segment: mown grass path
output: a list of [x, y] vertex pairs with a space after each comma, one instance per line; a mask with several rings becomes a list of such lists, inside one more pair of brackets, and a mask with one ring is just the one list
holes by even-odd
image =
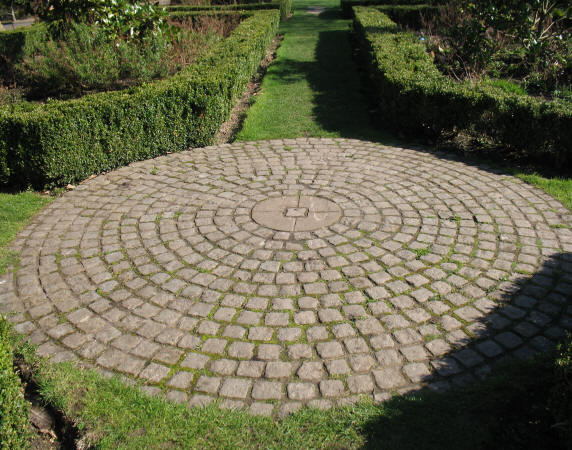
[[[237, 137], [238, 141], [304, 137], [345, 137], [380, 140], [387, 136], [382, 131], [376, 130], [371, 126], [364, 99], [360, 89], [360, 78], [353, 60], [349, 37], [350, 21], [342, 19], [340, 15], [339, 2], [335, 0], [296, 0], [293, 6], [293, 17], [281, 24], [280, 32], [285, 36], [274, 63], [270, 66], [261, 86], [261, 90], [248, 114], [242, 129]], [[321, 14], [309, 12], [309, 8], [325, 8]]]

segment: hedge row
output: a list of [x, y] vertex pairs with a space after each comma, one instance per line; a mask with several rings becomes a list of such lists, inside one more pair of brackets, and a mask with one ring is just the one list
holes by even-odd
[[547, 101], [530, 96], [507, 93], [499, 88], [466, 82], [457, 83], [440, 73], [433, 63], [424, 46], [414, 34], [404, 32], [385, 14], [372, 8], [354, 7], [354, 29], [365, 57], [374, 95], [379, 103], [381, 118], [391, 128], [411, 134], [423, 134], [433, 139], [449, 136], [462, 132], [474, 138], [491, 141], [509, 151], [516, 151], [524, 155], [549, 159], [558, 164], [563, 164], [572, 159], [572, 109], [570, 103], [564, 100]]
[[15, 62], [21, 61], [24, 57], [28, 48], [32, 48], [39, 42], [46, 39], [46, 26], [38, 24], [13, 30], [0, 32], [0, 79], [9, 80], [12, 75], [12, 67]]
[[[20, 61], [29, 53], [29, 49], [37, 47], [37, 43], [47, 39], [47, 27], [43, 24], [36, 24], [29, 27], [23, 27], [15, 30], [5, 31], [0, 31], [0, 79], [11, 80], [11, 69], [14, 64]], [[291, 0], [286, 0], [270, 2], [261, 2], [257, 0], [257, 3], [250, 3], [231, 5], [203, 6], [182, 6], [167, 7], [170, 17], [178, 19], [204, 15], [229, 15], [240, 14], [243, 16], [250, 15], [256, 10], [278, 9], [291, 5]]]
[[269, 1], [257, 0], [251, 0], [253, 1], [241, 2], [234, 4], [223, 4], [201, 5], [175, 5], [167, 7], [171, 14], [183, 11], [237, 11], [235, 10], [244, 11], [256, 10], [275, 9], [279, 9], [281, 14], [281, 19], [285, 19], [291, 12], [292, 0], [273, 0]]
[[[222, 6], [243, 5], [257, 3], [269, 3], [275, 0], [210, 0], [203, 5], [208, 7], [215, 6]], [[178, 1], [173, 1], [168, 7], [192, 7], [196, 5], [190, 4], [186, 4], [182, 2]], [[193, 1], [190, 2], [193, 3]]]
[[340, 0], [340, 6], [342, 11], [342, 15], [346, 18], [352, 18], [352, 8], [355, 6], [383, 6], [392, 7], [405, 10], [404, 7], [411, 7], [414, 9], [435, 5], [446, 2], [448, 0]]
[[375, 6], [375, 9], [387, 15], [391, 20], [403, 27], [419, 30], [423, 25], [423, 18], [427, 19], [436, 18], [439, 13], [439, 7], [435, 5], [425, 4], [418, 5], [389, 5]]
[[[241, 17], [241, 19], [252, 16], [253, 10], [239, 10], [237, 9], [227, 10], [205, 9], [207, 10], [189, 11], [185, 10], [177, 11], [169, 11], [169, 17], [173, 19], [178, 19], [180, 20], [190, 18], [194, 20], [194, 18], [209, 16], [217, 17], [222, 18], [222, 17], [237, 16]], [[267, 8], [267, 10], [272, 9], [277, 9], [275, 8]]]
[[28, 447], [28, 434], [29, 430], [28, 425], [29, 404], [24, 398], [22, 385], [20, 380], [14, 370], [14, 356], [10, 336], [11, 327], [8, 321], [0, 315], [0, 448], [5, 449], [20, 449]]
[[256, 70], [276, 32], [280, 19], [278, 10], [255, 11], [252, 16], [241, 22], [228, 38], [214, 45], [205, 55], [173, 77], [123, 91], [99, 93], [68, 101], [51, 101], [41, 105], [21, 103], [0, 110], [0, 183], [51, 187], [81, 180], [92, 174], [118, 167], [133, 161], [151, 158], [169, 151], [179, 151], [195, 146], [203, 146], [211, 144], [220, 126], [228, 116], [233, 103]]

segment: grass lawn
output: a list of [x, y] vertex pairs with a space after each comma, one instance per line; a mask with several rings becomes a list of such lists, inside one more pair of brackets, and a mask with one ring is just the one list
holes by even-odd
[[567, 208], [572, 211], [572, 178], [568, 177], [548, 177], [533, 173], [525, 173], [516, 171], [514, 175], [527, 183], [534, 185], [542, 189], [550, 195], [560, 201]]
[[0, 274], [4, 273], [9, 266], [17, 261], [16, 255], [7, 249], [7, 245], [27, 223], [31, 217], [43, 207], [52, 201], [51, 197], [32, 192], [27, 191], [15, 194], [5, 193], [0, 193]]
[[536, 360], [495, 368], [493, 374], [485, 381], [444, 393], [436, 393], [427, 389], [406, 397], [395, 397], [383, 404], [376, 405], [368, 401], [326, 411], [306, 408], [277, 422], [270, 418], [250, 416], [247, 412], [222, 410], [214, 403], [204, 408], [190, 408], [158, 398], [148, 397], [135, 388], [127, 386], [117, 378], [105, 379], [95, 371], [79, 370], [67, 363], [52, 365], [39, 362], [30, 348], [16, 346], [20, 357], [36, 367], [34, 373], [44, 400], [64, 412], [83, 434], [84, 443], [102, 449], [181, 448], [271, 448], [290, 449], [313, 448], [345, 449], [362, 448], [397, 449], [423, 449], [550, 448], [554, 450], [566, 448], [566, 427], [553, 427], [561, 413], [568, 407], [570, 392], [560, 389], [565, 396], [555, 396], [551, 390], [558, 381], [553, 355], [544, 355]]

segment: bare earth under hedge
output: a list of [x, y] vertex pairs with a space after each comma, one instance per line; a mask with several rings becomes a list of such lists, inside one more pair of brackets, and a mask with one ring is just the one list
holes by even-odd
[[549, 348], [568, 329], [572, 329], [572, 312], [566, 300], [572, 289], [572, 215], [560, 203], [538, 189], [484, 166], [473, 166], [418, 149], [390, 147], [358, 140], [306, 138], [229, 144], [187, 151], [133, 164], [90, 180], [53, 202], [15, 240], [12, 247], [22, 255], [18, 270], [0, 278], [0, 311], [16, 310], [16, 331], [29, 335], [40, 353], [56, 361], [73, 360], [142, 381], [150, 392], [162, 391], [170, 399], [199, 406], [220, 397], [225, 407], [248, 407], [253, 414], [283, 414], [307, 405], [325, 408], [366, 395], [378, 400], [425, 385], [440, 390], [484, 376], [495, 362], [510, 356], [524, 357]]

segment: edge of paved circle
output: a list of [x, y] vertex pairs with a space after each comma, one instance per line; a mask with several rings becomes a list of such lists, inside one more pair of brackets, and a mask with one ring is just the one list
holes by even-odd
[[[298, 144], [312, 144], [317, 145], [324, 144], [323, 148], [327, 150], [329, 145], [334, 144], [346, 143], [364, 145], [371, 149], [389, 150], [393, 149], [407, 153], [414, 152], [417, 156], [421, 153], [429, 159], [436, 160], [441, 160], [444, 153], [413, 147], [391, 146], [368, 141], [362, 141], [354, 139], [320, 138], [299, 138], [297, 139], [284, 139], [261, 141], [240, 142], [207, 147], [196, 149], [190, 149], [181, 153], [191, 153], [195, 151], [206, 152], [220, 148], [243, 148], [251, 146], [258, 147], [266, 145], [273, 145], [285, 147]], [[482, 168], [511, 181], [526, 186], [528, 191], [533, 192], [546, 199], [551, 199], [554, 205], [560, 205], [560, 216], [572, 224], [572, 215], [560, 203], [538, 188], [528, 185], [515, 177], [501, 175], [503, 170], [491, 168], [487, 165], [476, 164], [475, 168]], [[96, 177], [79, 186], [77, 190], [81, 190], [85, 186], [96, 184], [104, 177], [111, 178], [110, 182], [116, 182], [121, 179], [121, 171], [126, 168], [122, 168]], [[32, 223], [17, 236], [13, 244], [13, 249], [17, 251], [22, 250], [21, 243], [34, 223], [39, 220], [51, 209], [49, 205], [45, 210], [33, 219]], [[159, 161], [175, 158], [178, 153], [160, 156], [151, 160], [142, 161], [133, 163], [128, 166], [134, 167], [147, 164], [151, 161]], [[463, 166], [474, 166], [458, 158], [453, 159], [444, 161]], [[73, 196], [73, 191], [63, 195]], [[569, 234], [563, 231], [564, 234]]]

